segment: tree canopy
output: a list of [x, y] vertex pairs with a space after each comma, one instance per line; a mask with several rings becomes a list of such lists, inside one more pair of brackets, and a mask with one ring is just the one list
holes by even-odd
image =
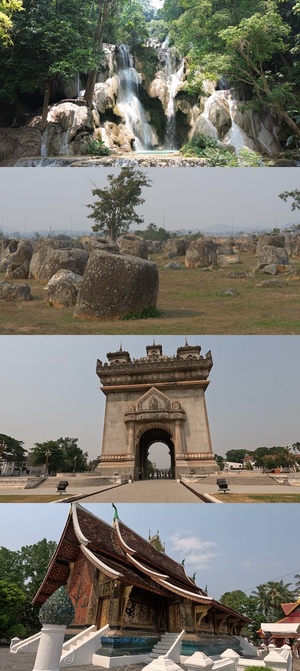
[[55, 441], [46, 441], [42, 443], [36, 443], [29, 453], [29, 461], [34, 465], [47, 464], [48, 472], [55, 472], [59, 471], [64, 472], [71, 472], [76, 471], [81, 472], [87, 470], [87, 452], [84, 453], [81, 448], [77, 445], [78, 439], [66, 437], [67, 438], [60, 438]]
[[114, 241], [122, 234], [127, 232], [131, 225], [138, 225], [143, 223], [143, 217], [136, 212], [136, 208], [145, 202], [141, 195], [143, 187], [151, 187], [151, 182], [143, 171], [128, 167], [124, 167], [116, 178], [112, 173], [107, 176], [108, 186], [101, 188], [96, 188], [92, 189], [92, 194], [98, 198], [94, 203], [86, 205], [92, 212], [87, 216], [96, 222], [92, 228], [93, 231], [101, 231], [104, 235], [108, 235]]
[[25, 460], [27, 451], [23, 448], [24, 442], [11, 437], [0, 433], [0, 454], [3, 458], [9, 462], [14, 462], [16, 466], [21, 466]]

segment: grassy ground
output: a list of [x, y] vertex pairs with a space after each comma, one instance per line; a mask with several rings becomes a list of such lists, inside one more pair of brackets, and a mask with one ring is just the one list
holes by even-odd
[[224, 503], [300, 503], [300, 493], [292, 494], [235, 494], [228, 493], [224, 494], [215, 494], [213, 496]]
[[0, 504], [3, 503], [50, 503], [58, 500], [63, 501], [64, 498], [68, 499], [70, 495], [59, 495], [55, 494], [51, 495], [43, 495], [37, 494], [27, 495], [21, 494], [14, 494], [10, 495], [6, 494], [0, 495]]
[[[255, 288], [257, 282], [271, 277], [261, 273], [242, 279], [231, 279], [228, 273], [237, 271], [252, 272], [257, 264], [254, 255], [240, 254], [241, 264], [215, 270], [191, 269], [173, 270], [163, 268], [167, 260], [160, 255], [153, 257], [159, 268], [160, 286], [158, 303], [159, 317], [142, 320], [119, 321], [80, 320], [73, 318], [73, 308], [57, 309], [49, 306], [45, 301], [45, 291], [43, 285], [33, 280], [25, 280], [31, 287], [34, 300], [30, 302], [1, 302], [0, 319], [0, 334], [124, 334], [186, 334], [300, 334], [300, 279], [293, 279], [289, 272], [277, 277], [286, 283], [284, 287]], [[239, 294], [234, 296], [225, 296], [221, 293], [227, 289], [233, 289]], [[297, 269], [299, 264], [294, 262], [291, 267]], [[0, 275], [0, 280], [4, 280], [4, 274]]]

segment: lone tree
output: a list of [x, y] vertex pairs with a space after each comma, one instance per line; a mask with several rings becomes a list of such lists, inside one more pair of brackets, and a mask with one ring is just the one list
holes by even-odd
[[100, 231], [115, 241], [120, 234], [125, 233], [129, 230], [131, 224], [141, 225], [144, 220], [135, 210], [136, 207], [144, 203], [145, 199], [141, 197], [142, 188], [151, 186], [151, 182], [143, 172], [129, 167], [124, 167], [116, 178], [111, 174], [107, 176], [109, 185], [102, 189], [98, 188], [93, 189], [92, 194], [98, 198], [95, 203], [86, 206], [92, 210], [88, 217], [96, 222], [92, 228], [93, 231]]

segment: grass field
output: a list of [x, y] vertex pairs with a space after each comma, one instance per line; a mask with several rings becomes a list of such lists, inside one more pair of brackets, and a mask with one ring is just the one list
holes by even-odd
[[[285, 283], [283, 287], [273, 287], [255, 288], [257, 282], [271, 278], [263, 273], [250, 275], [243, 279], [231, 279], [230, 273], [240, 271], [252, 273], [256, 265], [256, 257], [242, 252], [240, 264], [215, 270], [191, 269], [184, 268], [180, 270], [163, 269], [168, 260], [160, 255], [151, 258], [159, 267], [160, 283], [158, 306], [161, 315], [155, 318], [125, 321], [117, 320], [85, 320], [73, 318], [73, 307], [60, 309], [50, 307], [45, 301], [45, 290], [43, 285], [33, 280], [25, 280], [31, 287], [34, 300], [29, 302], [1, 302], [0, 317], [0, 334], [87, 334], [132, 334], [136, 335], [152, 333], [161, 334], [259, 334], [300, 334], [300, 276], [293, 274], [293, 270], [298, 271], [299, 263], [292, 261], [289, 271], [276, 277]], [[233, 289], [238, 295], [222, 295], [226, 289]], [[3, 273], [0, 279], [4, 280]]]
[[216, 498], [224, 503], [291, 503], [300, 503], [300, 493], [290, 494], [235, 494], [227, 493], [222, 495], [218, 494], [214, 494], [214, 498]]

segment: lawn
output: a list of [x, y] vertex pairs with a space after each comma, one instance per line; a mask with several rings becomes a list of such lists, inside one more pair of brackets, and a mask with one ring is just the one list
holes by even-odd
[[214, 498], [216, 498], [224, 503], [294, 503], [300, 503], [300, 493], [290, 494], [237, 494], [239, 493], [234, 494], [228, 493], [220, 495], [219, 493], [214, 494]]
[[[271, 278], [263, 273], [249, 275], [244, 279], [230, 277], [230, 273], [241, 271], [248, 273], [253, 272], [256, 265], [256, 256], [244, 253], [240, 253], [241, 263], [214, 270], [192, 269], [183, 268], [179, 270], [163, 268], [167, 261], [161, 254], [151, 258], [159, 267], [160, 285], [158, 303], [159, 316], [154, 318], [130, 320], [86, 320], [73, 318], [73, 308], [58, 309], [50, 306], [45, 301], [45, 290], [43, 285], [34, 280], [25, 280], [31, 287], [34, 300], [29, 302], [1, 302], [0, 317], [0, 334], [81, 334], [150, 334], [229, 334], [300, 334], [300, 276], [297, 280], [291, 271], [299, 269], [299, 263], [292, 260], [290, 270], [276, 278], [284, 282], [284, 287], [273, 287], [255, 288], [257, 282]], [[234, 295], [224, 295], [223, 292], [229, 289], [234, 290]], [[0, 279], [4, 280], [3, 273]], [[184, 262], [183, 258], [177, 260]]]

